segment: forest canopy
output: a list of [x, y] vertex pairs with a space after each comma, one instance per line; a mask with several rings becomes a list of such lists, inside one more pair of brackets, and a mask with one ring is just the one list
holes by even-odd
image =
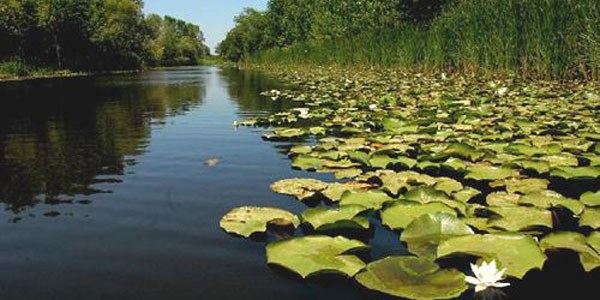
[[17, 61], [31, 66], [78, 70], [103, 70], [138, 69], [144, 66], [163, 66], [197, 64], [199, 59], [210, 54], [209, 48], [205, 45], [203, 33], [198, 26], [168, 16], [162, 17], [153, 14], [148, 16], [143, 15], [143, 1], [139, 0], [1, 0], [0, 5], [0, 62]]

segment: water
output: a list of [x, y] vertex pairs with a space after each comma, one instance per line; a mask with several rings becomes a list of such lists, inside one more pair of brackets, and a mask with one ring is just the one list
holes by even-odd
[[[212, 67], [170, 69], [139, 74], [0, 84], [0, 201], [6, 210], [0, 212], [0, 296], [5, 299], [370, 299], [374, 297], [348, 280], [302, 281], [266, 266], [263, 243], [234, 238], [222, 232], [218, 225], [219, 219], [231, 208], [248, 205], [281, 207], [299, 213], [305, 208], [302, 204], [269, 191], [269, 185], [278, 179], [310, 175], [291, 170], [284, 143], [267, 143], [260, 140], [261, 129], [233, 129], [232, 122], [248, 116], [263, 115], [289, 108], [290, 104], [275, 102], [258, 95], [262, 91], [280, 87], [279, 83], [260, 74]], [[512, 295], [561, 295], [561, 278], [570, 278], [573, 283], [564, 293], [595, 291], [594, 277], [585, 276], [577, 269], [558, 264], [547, 278], [537, 273], [512, 291]], [[378, 229], [371, 243], [373, 259], [406, 253], [393, 233]], [[204, 161], [218, 157], [218, 164], [209, 167]], [[577, 257], [566, 257], [567, 266], [573, 266]], [[316, 178], [331, 179], [325, 175], [310, 174]]]

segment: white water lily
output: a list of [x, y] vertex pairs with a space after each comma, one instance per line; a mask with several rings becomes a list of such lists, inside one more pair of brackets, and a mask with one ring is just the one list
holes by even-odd
[[476, 277], [468, 276], [465, 277], [465, 281], [470, 284], [475, 285], [475, 292], [480, 292], [485, 290], [490, 287], [499, 288], [510, 286], [510, 283], [499, 282], [504, 278], [504, 274], [507, 269], [498, 270], [497, 265], [495, 260], [493, 260], [489, 263], [483, 262], [481, 266], [478, 266], [474, 264], [471, 264], [471, 268], [475, 276]]

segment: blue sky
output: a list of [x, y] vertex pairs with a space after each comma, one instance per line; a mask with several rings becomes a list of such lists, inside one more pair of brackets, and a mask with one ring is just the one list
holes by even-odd
[[167, 15], [199, 25], [204, 32], [207, 44], [213, 49], [225, 36], [228, 31], [233, 27], [233, 19], [237, 15], [246, 7], [252, 7], [259, 10], [265, 10], [268, 0], [145, 0], [145, 13], [155, 13], [161, 15]]

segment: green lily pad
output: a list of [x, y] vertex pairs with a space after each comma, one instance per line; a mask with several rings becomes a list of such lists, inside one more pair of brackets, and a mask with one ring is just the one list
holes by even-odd
[[438, 212], [433, 214], [425, 214], [418, 217], [411, 222], [402, 233], [401, 237], [401, 241], [407, 243], [410, 252], [426, 259], [433, 260], [437, 259], [437, 247], [441, 242], [455, 237], [474, 234], [471, 228], [455, 216], [447, 213]]
[[459, 254], [474, 255], [489, 260], [496, 259], [503, 267], [507, 268], [506, 275], [515, 277], [521, 279], [532, 269], [541, 269], [546, 259], [546, 257], [535, 240], [531, 236], [516, 234], [491, 234], [487, 235], [469, 235], [450, 239], [443, 242], [438, 246], [438, 258]]
[[267, 263], [280, 266], [298, 274], [303, 278], [325, 273], [330, 273], [344, 275], [349, 277], [353, 276], [365, 267], [365, 263], [356, 256], [348, 253], [369, 250], [368, 246], [361, 242], [356, 240], [351, 240], [344, 237], [312, 236], [300, 237], [271, 243], [267, 245], [266, 249]]
[[325, 190], [328, 186], [328, 184], [319, 180], [314, 179], [310, 178], [294, 178], [290, 179], [279, 180], [271, 185], [271, 190], [277, 193], [285, 195], [297, 197], [296, 198], [301, 201], [305, 201], [312, 198], [317, 194]]
[[271, 141], [282, 141], [289, 140], [301, 137], [307, 134], [304, 130], [305, 129], [297, 128], [278, 128], [270, 132], [263, 134], [263, 139]]
[[402, 190], [407, 190], [414, 186], [418, 185], [423, 184], [430, 186], [435, 184], [436, 180], [432, 177], [414, 172], [410, 171], [405, 172], [387, 172], [383, 173], [378, 176], [382, 182], [383, 186], [383, 189], [389, 192], [394, 195], [398, 195]]
[[313, 149], [312, 148], [311, 146], [302, 145], [298, 145], [292, 147], [289, 152], [290, 155], [303, 155], [311, 153]]
[[464, 203], [466, 203], [470, 201], [475, 197], [481, 194], [481, 191], [478, 190], [474, 188], [468, 187], [467, 187], [463, 189], [457, 192], [456, 192], [452, 195], [454, 199]]
[[438, 177], [440, 178], [436, 178], [436, 183], [433, 187], [437, 190], [445, 192], [447, 195], [451, 195], [456, 192], [463, 190], [464, 186], [458, 181], [450, 178], [444, 177]]
[[580, 198], [580, 201], [586, 205], [587, 206], [592, 207], [596, 207], [600, 206], [600, 191], [598, 192], [587, 192], [583, 194]]
[[519, 204], [531, 205], [542, 208], [563, 207], [569, 210], [576, 215], [580, 215], [583, 211], [585, 206], [582, 202], [572, 199], [567, 198], [556, 192], [549, 190], [535, 192], [525, 195], [518, 200]]
[[348, 157], [349, 155], [350, 160], [357, 162], [367, 167], [371, 167], [370, 158], [369, 154], [366, 153], [361, 151], [347, 151]]
[[316, 208], [306, 209], [301, 216], [303, 221], [309, 224], [317, 231], [324, 231], [342, 229], [369, 229], [370, 225], [368, 217], [362, 214], [370, 209], [360, 205], [347, 205], [336, 209]]
[[559, 167], [551, 172], [551, 176], [563, 178], [568, 180], [587, 179], [595, 179], [600, 177], [600, 167]]
[[474, 165], [476, 166], [471, 166], [467, 168], [468, 172], [465, 178], [467, 179], [482, 180], [499, 180], [506, 179], [512, 177], [516, 177], [518, 174], [518, 172], [509, 168], [481, 165]]
[[586, 208], [581, 216], [580, 222], [580, 226], [583, 227], [591, 227], [592, 229], [596, 230], [600, 229], [600, 208]]
[[498, 193], [493, 193], [489, 194], [486, 198], [486, 203], [490, 206], [500, 207], [505, 206], [516, 206], [519, 204], [519, 200], [522, 196], [523, 195], [515, 194], [511, 194], [504, 192], [496, 192]]
[[518, 179], [513, 178], [495, 182], [490, 183], [490, 187], [506, 187], [506, 191], [509, 193], [517, 193], [526, 194], [534, 192], [542, 191], [547, 189], [550, 183], [548, 180], [536, 178]]
[[436, 157], [443, 157], [441, 158], [453, 157], [468, 160], [474, 162], [480, 159], [485, 153], [479, 151], [474, 147], [470, 145], [462, 143], [456, 143], [450, 145], [444, 150], [436, 155]]
[[412, 221], [421, 216], [427, 214], [439, 212], [444, 212], [452, 215], [457, 216], [456, 210], [442, 203], [433, 202], [435, 203], [421, 204], [417, 203], [400, 201], [385, 209], [381, 214], [382, 223], [392, 229], [396, 230], [406, 228]]
[[386, 202], [387, 203], [395, 200], [389, 196], [385, 192], [379, 191], [367, 191], [361, 192], [347, 191], [342, 195], [340, 202], [339, 202], [341, 206], [350, 205], [360, 205], [370, 209], [376, 210], [380, 210]]
[[534, 207], [512, 206], [502, 206], [498, 207], [488, 207], [487, 209], [499, 215], [499, 217], [491, 218], [488, 223], [488, 228], [497, 228], [509, 231], [515, 232], [537, 227], [553, 228], [553, 221], [551, 212], [547, 210]]
[[444, 167], [454, 171], [457, 172], [463, 173], [467, 171], [467, 166], [465, 162], [459, 159], [455, 158], [450, 158], [441, 164], [443, 168]]
[[421, 203], [442, 202], [446, 201], [451, 200], [449, 196], [445, 193], [437, 190], [431, 187], [424, 186], [420, 186], [411, 190], [403, 196], [405, 199]]
[[587, 238], [582, 234], [574, 232], [559, 232], [557, 233], [552, 233], [541, 240], [540, 244], [541, 248], [545, 251], [560, 249], [566, 249], [574, 251], [579, 254], [581, 263], [585, 270], [588, 272], [600, 267], [600, 254], [590, 246]]
[[356, 276], [356, 280], [363, 286], [370, 289], [401, 298], [426, 300], [433, 299], [451, 299], [459, 297], [468, 288], [464, 279], [464, 274], [454, 269], [441, 269], [439, 266], [432, 262], [414, 257], [390, 257], [370, 263], [365, 270]]
[[257, 207], [240, 207], [230, 211], [220, 220], [220, 227], [226, 231], [226, 232], [239, 235], [243, 237], [250, 237], [252, 234], [266, 232], [269, 224], [280, 226], [292, 226], [295, 228], [299, 226], [300, 221], [296, 215], [284, 210], [275, 208]]
[[370, 184], [354, 182], [349, 182], [347, 183], [329, 183], [326, 189], [321, 192], [322, 195], [328, 199], [333, 202], [339, 202], [345, 192], [350, 191], [358, 191], [365, 190], [372, 187]]
[[303, 155], [299, 155], [301, 156], [294, 157], [292, 160], [292, 167], [296, 169], [304, 170], [309, 171], [316, 171], [323, 168], [323, 166], [324, 160], [317, 158], [309, 156]]

